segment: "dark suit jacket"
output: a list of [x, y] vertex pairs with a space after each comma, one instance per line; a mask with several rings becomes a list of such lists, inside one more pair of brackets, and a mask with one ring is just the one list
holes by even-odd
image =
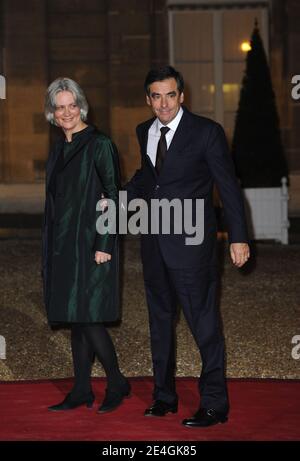
[[186, 245], [185, 240], [187, 235], [184, 231], [179, 235], [142, 235], [142, 257], [144, 266], [154, 271], [153, 250], [153, 245], [158, 243], [162, 255], [167, 265], [172, 268], [194, 268], [204, 267], [215, 263], [216, 235], [216, 219], [213, 204], [213, 184], [216, 183], [223, 204], [230, 242], [248, 242], [243, 200], [240, 189], [235, 175], [233, 163], [229, 152], [224, 132], [221, 126], [212, 120], [193, 114], [184, 108], [184, 112], [168, 150], [160, 175], [158, 176], [147, 153], [148, 131], [155, 118], [138, 125], [136, 130], [141, 150], [141, 167], [126, 186], [129, 200], [137, 197], [142, 198], [149, 203], [152, 198], [163, 199], [192, 199], [195, 214], [196, 199], [204, 199], [204, 241], [198, 245]]

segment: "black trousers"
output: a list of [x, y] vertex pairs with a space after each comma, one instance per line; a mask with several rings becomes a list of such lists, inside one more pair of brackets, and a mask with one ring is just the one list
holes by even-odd
[[144, 280], [149, 314], [149, 318], [155, 390], [152, 398], [170, 403], [177, 401], [174, 376], [175, 370], [175, 345], [174, 336], [175, 332], [176, 304], [178, 298], [186, 319], [200, 352], [202, 363], [202, 371], [199, 380], [199, 388], [201, 399], [200, 405], [205, 408], [213, 408], [219, 411], [227, 412], [229, 407], [227, 389], [225, 377], [225, 361], [224, 340], [218, 306], [219, 280], [219, 273], [216, 264], [203, 268], [193, 269], [170, 269], [164, 261], [157, 245], [153, 250], [151, 259], [155, 258], [156, 271], [148, 270], [144, 261]]

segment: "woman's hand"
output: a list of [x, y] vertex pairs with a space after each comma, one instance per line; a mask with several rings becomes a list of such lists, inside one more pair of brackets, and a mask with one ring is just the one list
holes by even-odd
[[111, 260], [111, 255], [107, 253], [99, 251], [96, 251], [95, 254], [95, 261], [97, 264], [101, 264], [107, 262]]

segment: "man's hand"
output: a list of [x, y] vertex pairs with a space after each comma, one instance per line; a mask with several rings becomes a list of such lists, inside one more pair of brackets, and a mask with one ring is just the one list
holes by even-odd
[[95, 254], [95, 261], [98, 265], [99, 264], [107, 262], [111, 260], [111, 255], [107, 253], [99, 251], [96, 251]]
[[250, 256], [250, 252], [249, 245], [246, 243], [232, 243], [230, 246], [230, 254], [233, 264], [238, 267], [241, 267], [246, 263]]

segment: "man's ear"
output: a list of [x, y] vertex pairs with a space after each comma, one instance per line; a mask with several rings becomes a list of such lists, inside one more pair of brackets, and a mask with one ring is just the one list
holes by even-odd
[[182, 92], [180, 96], [180, 103], [183, 103], [184, 99], [184, 93]]
[[147, 94], [146, 97], [146, 101], [147, 105], [151, 106], [151, 101], [149, 96]]

